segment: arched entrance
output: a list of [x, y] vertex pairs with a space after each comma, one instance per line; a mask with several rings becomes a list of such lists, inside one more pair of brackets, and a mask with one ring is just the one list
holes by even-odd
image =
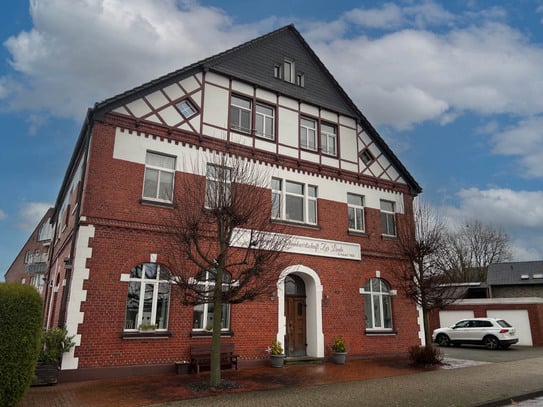
[[287, 268], [281, 273], [277, 285], [278, 313], [278, 327], [277, 340], [281, 341], [284, 345], [287, 356], [300, 356], [305, 355], [313, 357], [324, 357], [324, 337], [322, 327], [322, 287], [319, 276], [314, 270], [302, 265], [295, 265]]
[[285, 277], [285, 309], [286, 325], [285, 350], [287, 356], [306, 356], [306, 348], [307, 344], [306, 335], [306, 302], [305, 283], [300, 277], [294, 274], [291, 274]]

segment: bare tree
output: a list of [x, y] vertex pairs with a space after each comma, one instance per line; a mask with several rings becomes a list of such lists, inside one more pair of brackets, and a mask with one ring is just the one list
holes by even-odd
[[511, 260], [512, 254], [508, 235], [502, 230], [491, 225], [484, 224], [477, 220], [469, 220], [456, 230], [448, 232], [445, 237], [445, 244], [439, 258], [439, 267], [444, 270], [448, 270], [455, 282], [486, 281], [488, 266], [493, 263], [497, 263]]
[[[268, 174], [252, 162], [223, 155], [208, 156], [207, 162], [194, 165], [192, 172], [201, 175], [184, 174], [181, 184], [177, 183], [176, 188], [179, 193], [175, 200], [176, 214], [172, 222], [175, 226], [175, 238], [171, 253], [176, 253], [176, 267], [172, 274], [185, 305], [194, 306], [205, 304], [213, 304], [211, 369], [210, 386], [215, 387], [221, 384], [221, 372], [220, 349], [222, 309], [224, 304], [235, 304], [254, 299], [262, 295], [268, 295], [275, 289], [278, 275], [283, 266], [279, 261], [279, 256], [289, 239], [283, 234], [278, 233], [276, 226], [270, 220], [272, 204]], [[201, 166], [205, 166], [205, 171], [201, 171]]]
[[411, 299], [421, 308], [423, 313], [424, 329], [426, 337], [426, 344], [431, 343], [431, 336], [429, 330], [429, 313], [432, 309], [442, 307], [456, 298], [449, 284], [449, 275], [438, 267], [438, 255], [442, 252], [445, 238], [444, 225], [437, 211], [421, 200], [416, 200], [414, 206], [414, 218], [398, 231], [398, 244], [401, 254], [410, 261], [403, 266], [395, 270], [395, 275], [401, 289], [407, 297]]

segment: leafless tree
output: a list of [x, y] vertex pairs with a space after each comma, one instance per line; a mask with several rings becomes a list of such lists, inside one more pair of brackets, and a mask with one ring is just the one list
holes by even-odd
[[[262, 295], [269, 295], [275, 289], [279, 272], [284, 266], [280, 261], [280, 253], [288, 243], [288, 238], [277, 230], [277, 226], [271, 222], [272, 197], [269, 188], [270, 180], [267, 172], [253, 162], [224, 155], [210, 156], [203, 162], [193, 164], [192, 170], [182, 174], [184, 179], [176, 184], [175, 213], [172, 223], [175, 227], [174, 245], [170, 251], [175, 254], [175, 269], [172, 273], [183, 303], [188, 306], [197, 306], [203, 304], [213, 304], [211, 370], [209, 386], [215, 387], [221, 384], [221, 372], [220, 349], [222, 308], [223, 304], [235, 304], [253, 300]], [[200, 173], [197, 176], [189, 173]]]
[[484, 224], [477, 220], [469, 220], [456, 230], [452, 230], [446, 233], [445, 240], [445, 244], [439, 258], [439, 267], [450, 272], [455, 281], [460, 282], [469, 282], [474, 280], [481, 281], [486, 281], [488, 266], [493, 263], [498, 263], [511, 260], [512, 256], [509, 237], [504, 231], [491, 225]]
[[398, 244], [401, 254], [410, 261], [395, 271], [395, 275], [401, 289], [407, 297], [413, 300], [422, 310], [423, 314], [424, 328], [426, 336], [426, 343], [431, 343], [428, 315], [432, 309], [442, 307], [456, 298], [449, 284], [449, 275], [438, 267], [438, 255], [442, 252], [445, 239], [444, 225], [438, 212], [426, 203], [418, 199], [414, 205], [414, 218], [403, 227], [398, 229]]

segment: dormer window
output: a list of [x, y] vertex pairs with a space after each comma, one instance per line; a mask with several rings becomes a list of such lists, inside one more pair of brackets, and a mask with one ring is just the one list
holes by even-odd
[[297, 72], [296, 69], [295, 63], [293, 60], [285, 58], [282, 64], [278, 64], [274, 65], [274, 77], [296, 85], [301, 87], [305, 87], [305, 80], [303, 72]]

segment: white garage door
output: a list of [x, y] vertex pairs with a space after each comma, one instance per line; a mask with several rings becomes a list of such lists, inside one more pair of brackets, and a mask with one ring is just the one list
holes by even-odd
[[439, 312], [440, 323], [440, 327], [448, 327], [454, 325], [457, 321], [468, 318], [473, 318], [475, 313], [471, 310], [451, 310], [447, 311], [443, 310]]
[[518, 334], [519, 340], [518, 345], [533, 346], [531, 331], [528, 312], [527, 310], [488, 310], [487, 315], [488, 317], [504, 319], [505, 320], [516, 328], [517, 336]]

